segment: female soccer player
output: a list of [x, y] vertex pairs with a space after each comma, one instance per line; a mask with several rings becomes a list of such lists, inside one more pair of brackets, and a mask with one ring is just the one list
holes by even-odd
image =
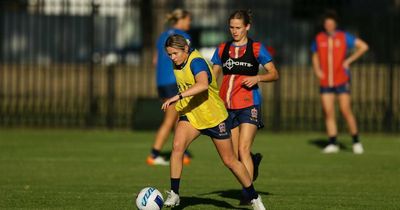
[[[334, 13], [328, 12], [323, 19], [323, 25], [324, 31], [317, 34], [312, 45], [312, 59], [314, 71], [320, 82], [320, 92], [322, 105], [325, 116], [325, 121], [327, 133], [329, 140], [329, 144], [323, 149], [323, 153], [337, 153], [340, 147], [336, 144], [337, 128], [335, 117], [335, 97], [338, 96], [340, 110], [344, 117], [348, 125], [350, 133], [353, 139], [353, 150], [354, 154], [362, 154], [364, 150], [362, 145], [359, 140], [357, 124], [351, 108], [350, 83], [349, 66], [368, 50], [368, 45], [362, 40], [344, 31], [337, 30], [337, 19]], [[354, 47], [354, 51], [350, 56], [346, 57], [347, 52]]]
[[[223, 77], [222, 84], [220, 90], [220, 95], [229, 114], [232, 126], [232, 138], [235, 154], [245, 166], [253, 181], [257, 178], [258, 173], [257, 168], [262, 156], [258, 154], [252, 158], [251, 149], [257, 130], [263, 127], [261, 112], [261, 98], [258, 85], [259, 82], [270, 82], [278, 79], [278, 73], [266, 48], [259, 42], [254, 41], [247, 36], [251, 26], [251, 15], [249, 11], [239, 10], [232, 13], [229, 18], [229, 26], [232, 37], [232, 40], [221, 44], [216, 50], [212, 58], [214, 74], [219, 75], [222, 69]], [[258, 75], [260, 63], [268, 73]], [[241, 204], [248, 203], [246, 198], [242, 197]]]
[[230, 133], [229, 124], [225, 124], [228, 114], [218, 94], [217, 84], [213, 73], [208, 65], [197, 50], [191, 50], [185, 38], [180, 35], [172, 35], [167, 40], [165, 46], [167, 52], [174, 64], [174, 72], [179, 89], [179, 93], [169, 99], [162, 105], [162, 109], [166, 110], [175, 104], [175, 108], [179, 113], [179, 120], [175, 132], [170, 168], [171, 182], [171, 189], [165, 202], [165, 206], [173, 207], [179, 205], [180, 201], [179, 196], [179, 186], [182, 170], [184, 152], [193, 140], [194, 140], [201, 134], [211, 137], [220, 156], [224, 163], [233, 173], [242, 185], [250, 199], [254, 209], [265, 209], [260, 197], [255, 191], [250, 176], [242, 163], [238, 161], [234, 154], [230, 137]]
[[[188, 40], [191, 41], [191, 37], [184, 31], [190, 30], [191, 18], [190, 14], [188, 11], [180, 9], [175, 9], [172, 13], [167, 15], [167, 21], [172, 27], [161, 34], [157, 42], [157, 53], [154, 57], [154, 62], [156, 63], [157, 75], [157, 84], [159, 97], [165, 102], [169, 98], [177, 94], [178, 90], [173, 72], [173, 66], [172, 62], [165, 51], [165, 42], [168, 37], [173, 34], [180, 34]], [[170, 163], [160, 156], [160, 152], [169, 136], [171, 130], [174, 126], [177, 120], [178, 115], [174, 107], [172, 106], [165, 111], [164, 119], [156, 134], [154, 143], [151, 150], [151, 154], [147, 158], [147, 164], [152, 165], [167, 165]], [[185, 154], [184, 163], [186, 164], [190, 164], [190, 157], [188, 153]]]

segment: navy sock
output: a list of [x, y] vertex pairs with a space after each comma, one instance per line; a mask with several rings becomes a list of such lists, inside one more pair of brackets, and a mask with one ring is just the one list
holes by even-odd
[[352, 138], [353, 144], [356, 143], [360, 142], [359, 141], [359, 137], [358, 134], [354, 134], [356, 135], [352, 135]]
[[180, 182], [180, 178], [171, 178], [171, 190], [175, 192], [173, 193], [179, 194], [179, 188]]
[[329, 137], [329, 144], [333, 144], [336, 145], [336, 136], [332, 136], [334, 137]]
[[250, 200], [257, 199], [258, 195], [255, 190], [253, 185], [252, 183], [249, 187], [245, 187], [243, 188], [244, 190], [248, 196]]
[[157, 150], [153, 148], [152, 147], [151, 154], [153, 158], [157, 158], [160, 154], [160, 150]]

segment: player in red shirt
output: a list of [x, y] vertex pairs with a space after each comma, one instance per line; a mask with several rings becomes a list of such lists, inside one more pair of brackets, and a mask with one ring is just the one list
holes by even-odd
[[[323, 22], [324, 31], [317, 34], [312, 45], [312, 59], [314, 71], [320, 82], [320, 90], [322, 105], [325, 115], [325, 121], [327, 133], [329, 140], [329, 144], [324, 148], [323, 153], [337, 153], [340, 147], [336, 144], [337, 128], [335, 117], [335, 97], [338, 96], [340, 109], [348, 125], [350, 133], [353, 139], [353, 152], [356, 154], [362, 154], [364, 150], [362, 145], [359, 141], [357, 124], [351, 108], [350, 85], [350, 81], [349, 66], [368, 50], [368, 45], [362, 40], [353, 36], [347, 32], [337, 30], [337, 19], [334, 13], [330, 12], [324, 15]], [[355, 47], [355, 50], [347, 57], [347, 52]]]
[[[233, 40], [220, 44], [216, 50], [212, 59], [214, 75], [218, 76], [222, 70], [223, 75], [223, 79], [220, 90], [220, 95], [229, 113], [234, 151], [240, 160], [245, 166], [254, 181], [258, 174], [257, 169], [262, 157], [260, 154], [252, 157], [251, 152], [251, 148], [256, 134], [256, 130], [263, 127], [261, 112], [261, 96], [258, 85], [259, 82], [270, 82], [278, 79], [278, 73], [272, 61], [272, 57], [266, 49], [260, 42], [254, 41], [247, 36], [251, 25], [251, 16], [248, 11], [238, 10], [231, 14], [229, 18], [229, 27]], [[266, 74], [258, 74], [260, 63], [268, 73]], [[241, 202], [243, 204], [248, 203], [246, 198], [244, 197]]]

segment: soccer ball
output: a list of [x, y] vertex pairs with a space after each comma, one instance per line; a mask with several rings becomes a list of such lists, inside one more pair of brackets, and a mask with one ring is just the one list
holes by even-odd
[[161, 193], [156, 189], [152, 187], [146, 187], [140, 191], [136, 199], [136, 205], [139, 210], [160, 210], [163, 206], [164, 201]]

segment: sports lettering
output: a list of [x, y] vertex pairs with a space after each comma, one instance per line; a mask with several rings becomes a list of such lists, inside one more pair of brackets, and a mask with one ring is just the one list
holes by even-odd
[[230, 57], [223, 65], [223, 67], [225, 67], [229, 69], [230, 70], [235, 66], [251, 67], [254, 66], [250, 63], [246, 62], [233, 61]]
[[149, 198], [152, 193], [155, 189], [156, 188], [149, 188], [145, 195], [143, 196], [141, 204], [143, 205], [141, 206], [146, 206]]

